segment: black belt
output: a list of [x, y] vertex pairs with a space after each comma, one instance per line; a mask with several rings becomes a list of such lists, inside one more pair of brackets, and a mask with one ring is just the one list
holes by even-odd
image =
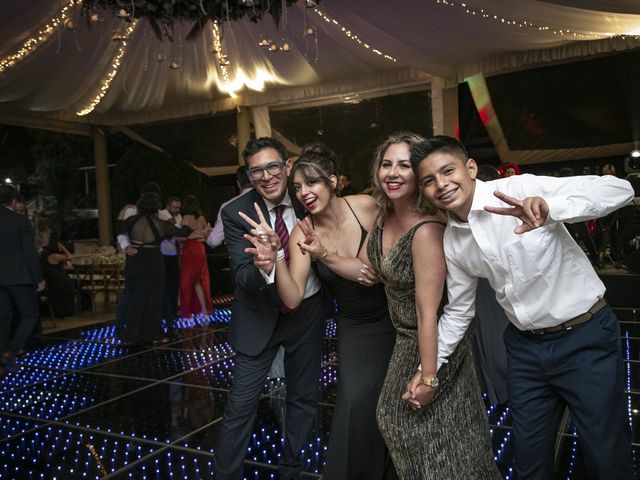
[[605, 299], [599, 299], [588, 311], [556, 326], [537, 329], [525, 330], [528, 332], [538, 335], [542, 335], [548, 333], [552, 333], [570, 329], [575, 326], [582, 324], [590, 320], [593, 316], [596, 313], [607, 305]]

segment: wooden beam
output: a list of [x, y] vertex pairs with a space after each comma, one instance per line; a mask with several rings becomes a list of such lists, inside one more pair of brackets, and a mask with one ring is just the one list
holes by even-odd
[[238, 168], [238, 165], [233, 165], [229, 166], [207, 167], [198, 167], [194, 166], [195, 169], [203, 173], [208, 176], [219, 176], [224, 175], [235, 174]]
[[93, 136], [92, 126], [88, 124], [63, 121], [40, 116], [28, 115], [18, 113], [4, 112], [0, 112], [0, 124], [13, 125], [23, 127], [39, 129], [85, 136]]

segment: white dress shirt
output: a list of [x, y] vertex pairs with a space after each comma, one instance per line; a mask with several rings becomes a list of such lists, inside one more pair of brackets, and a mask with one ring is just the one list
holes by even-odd
[[[128, 234], [119, 234], [116, 239], [119, 246], [122, 252], [126, 252], [127, 247], [131, 244]], [[123, 219], [125, 220], [130, 217], [136, 215], [138, 212], [136, 207], [130, 207], [125, 210]]]
[[[476, 180], [475, 192], [467, 224], [450, 213], [443, 241], [447, 267], [447, 285], [449, 302], [438, 323], [438, 369], [456, 348], [474, 315], [477, 277], [487, 278], [508, 318], [521, 331], [555, 326], [586, 312], [605, 294], [605, 288], [583, 251], [569, 234], [563, 222], [574, 223], [604, 216], [633, 200], [634, 192], [629, 182], [612, 176], [582, 176], [561, 178], [529, 175], [519, 175], [487, 182]], [[549, 206], [549, 214], [544, 226], [522, 234], [517, 234], [513, 231], [522, 222], [515, 217], [494, 214], [484, 211], [486, 205], [510, 207], [493, 196], [495, 190], [518, 199], [535, 196], [543, 198]]]
[[212, 229], [206, 240], [206, 242], [211, 248], [215, 248], [222, 244], [224, 240], [224, 228], [221, 215], [222, 209], [228, 204], [247, 193], [254, 188], [250, 186], [251, 187], [246, 187], [240, 191], [240, 193], [229, 200], [224, 202], [220, 207], [218, 211], [216, 220]]
[[[286, 207], [283, 212], [283, 219], [290, 235], [296, 224], [296, 215], [290, 198], [288, 193], [286, 193], [284, 199], [277, 205], [283, 205]], [[305, 288], [304, 298], [307, 298], [317, 293], [320, 288], [320, 282], [312, 268], [310, 269]], [[276, 205], [265, 199], [264, 199], [268, 209], [272, 228], [275, 224], [276, 216], [274, 209]], [[276, 267], [274, 266], [269, 275], [266, 275], [263, 270], [259, 270], [269, 285], [274, 283]], [[297, 245], [289, 244], [289, 249], [298, 248]]]
[[[176, 240], [173, 238], [167, 238], [162, 240], [160, 247], [161, 249], [161, 253], [166, 256], [177, 256], [177, 249]], [[166, 208], [159, 211], [158, 214], [158, 218], [162, 220], [169, 221], [173, 219], [175, 220], [175, 225], [180, 228], [182, 218], [180, 214], [173, 217]]]

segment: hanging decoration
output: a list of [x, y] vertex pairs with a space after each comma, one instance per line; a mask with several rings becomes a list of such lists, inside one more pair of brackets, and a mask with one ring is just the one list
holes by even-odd
[[76, 27], [70, 17], [74, 6], [82, 3], [82, 0], [71, 0], [60, 10], [59, 14], [50, 19], [45, 25], [23, 43], [21, 47], [15, 52], [0, 59], [0, 74], [6, 70], [13, 67], [19, 62], [35, 51], [40, 45], [44, 43], [61, 24], [66, 26], [68, 30], [71, 26]]
[[[282, 16], [286, 15], [285, 8], [292, 5], [299, 0], [285, 0], [281, 2], [276, 0], [162, 0], [83, 0], [84, 9], [88, 17], [101, 10], [111, 12], [117, 16], [131, 21], [135, 19], [147, 19], [159, 39], [167, 38], [171, 39], [171, 32], [176, 21], [183, 20], [195, 22], [193, 29], [185, 38], [192, 39], [199, 34], [208, 21], [217, 22], [238, 20], [246, 17], [256, 23], [263, 15], [270, 14], [278, 25]], [[315, 5], [321, 0], [314, 0]]]
[[98, 92], [92, 100], [87, 106], [76, 112], [77, 116], [83, 116], [91, 113], [102, 100], [108, 91], [114, 79], [117, 74], [129, 40], [132, 36], [138, 23], [135, 19], [129, 24], [127, 25], [121, 39], [118, 39], [120, 43], [118, 50], [112, 62], [111, 68], [102, 82]]

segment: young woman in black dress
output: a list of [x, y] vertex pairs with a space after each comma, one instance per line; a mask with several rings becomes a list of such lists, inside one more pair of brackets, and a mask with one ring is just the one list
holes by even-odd
[[[376, 407], [395, 341], [395, 333], [389, 317], [384, 289], [375, 279], [367, 265], [357, 259], [377, 212], [375, 201], [368, 195], [337, 196], [337, 163], [335, 154], [323, 144], [313, 144], [304, 148], [291, 170], [290, 177], [296, 196], [310, 214], [291, 231], [289, 243], [289, 265], [283, 258], [276, 263], [275, 281], [282, 301], [289, 308], [296, 308], [302, 300], [308, 275], [312, 267], [335, 298], [338, 306], [338, 338], [337, 347], [339, 370], [337, 398], [332, 423], [327, 463], [323, 474], [324, 478], [335, 480], [365, 479], [370, 480], [396, 479], [396, 473], [376, 423]], [[279, 237], [264, 220], [259, 225], [254, 223], [256, 237], [252, 240], [256, 248], [260, 248], [260, 241], [279, 244]]]

